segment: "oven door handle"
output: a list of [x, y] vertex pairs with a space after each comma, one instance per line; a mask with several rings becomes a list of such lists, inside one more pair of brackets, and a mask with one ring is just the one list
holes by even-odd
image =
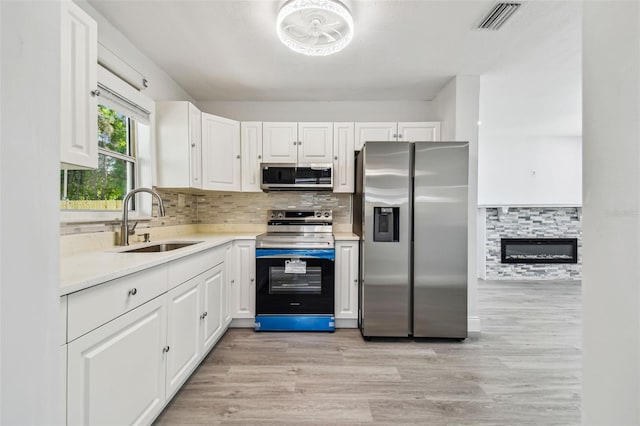
[[256, 249], [256, 258], [259, 259], [270, 259], [268, 258], [279, 259], [303, 258], [320, 259], [335, 260], [335, 249], [308, 249], [310, 250], [302, 249]]

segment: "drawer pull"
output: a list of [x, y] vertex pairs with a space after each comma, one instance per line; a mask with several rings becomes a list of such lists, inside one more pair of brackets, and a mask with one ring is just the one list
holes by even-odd
[[163, 352], [165, 353], [169, 352], [170, 348], [170, 346], [166, 346], [163, 348]]
[[130, 289], [128, 293], [130, 297], [131, 296], [136, 295], [137, 293], [137, 289], [135, 288], [131, 288], [133, 289]]
[[200, 318], [201, 320], [205, 318], [206, 317], [208, 313], [207, 312], [203, 312], [205, 313], [201, 314]]

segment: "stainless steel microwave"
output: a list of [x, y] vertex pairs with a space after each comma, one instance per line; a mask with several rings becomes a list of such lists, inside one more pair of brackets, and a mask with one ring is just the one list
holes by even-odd
[[285, 164], [261, 163], [261, 187], [264, 191], [285, 190], [333, 190], [332, 164], [316, 164], [301, 166], [294, 164]]

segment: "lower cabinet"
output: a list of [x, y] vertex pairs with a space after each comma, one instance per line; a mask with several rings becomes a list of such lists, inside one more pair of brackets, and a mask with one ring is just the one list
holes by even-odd
[[219, 339], [225, 331], [223, 327], [223, 306], [229, 304], [223, 293], [224, 279], [224, 268], [222, 263], [203, 274], [201, 286], [203, 297], [203, 303], [201, 311], [201, 316], [203, 323], [202, 343], [203, 353], [207, 353]]
[[149, 424], [163, 408], [165, 400], [165, 381], [167, 348], [166, 319], [167, 314], [166, 295], [162, 295], [83, 336], [68, 344], [68, 425], [108, 425]]
[[240, 318], [251, 319], [255, 318], [255, 240], [236, 240], [233, 244], [233, 249], [229, 280], [231, 295], [231, 304], [232, 310], [231, 314], [233, 318]]
[[[184, 258], [169, 267], [165, 280], [159, 280], [156, 284], [170, 290], [107, 322], [61, 347], [61, 352], [66, 358], [66, 405], [67, 425], [108, 425], [151, 424], [167, 403], [180, 388], [225, 332], [231, 320], [229, 283], [227, 279], [229, 263], [225, 261], [223, 250], [233, 251], [233, 243], [189, 258]], [[202, 261], [208, 257], [214, 266], [208, 269]], [[188, 266], [196, 275], [189, 278], [184, 272]], [[147, 277], [143, 270], [140, 277]]]
[[359, 241], [336, 241], [335, 246], [336, 255], [335, 262], [335, 319], [358, 319], [358, 295]]
[[196, 277], [177, 287], [168, 292], [167, 296], [168, 302], [168, 317], [167, 344], [169, 348], [167, 354], [167, 382], [166, 397], [170, 398], [182, 385], [200, 361], [202, 352], [201, 337], [201, 312], [202, 300], [201, 281], [200, 277]]

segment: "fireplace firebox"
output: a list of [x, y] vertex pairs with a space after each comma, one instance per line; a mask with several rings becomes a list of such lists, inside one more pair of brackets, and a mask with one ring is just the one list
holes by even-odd
[[501, 238], [501, 263], [526, 263], [530, 264], [551, 263], [578, 263], [578, 245], [577, 238]]

